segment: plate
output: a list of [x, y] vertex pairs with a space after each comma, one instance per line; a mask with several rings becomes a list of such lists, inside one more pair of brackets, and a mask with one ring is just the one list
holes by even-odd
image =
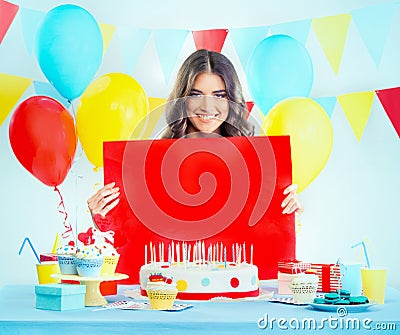
[[[345, 316], [346, 314], [345, 310], [342, 308], [345, 308], [347, 312], [363, 312], [367, 311], [376, 304], [371, 303], [356, 305], [339, 305], [341, 304], [336, 305], [320, 304], [312, 303], [308, 305], [312, 307], [313, 308], [319, 310], [332, 312], [336, 312], [341, 315], [339, 316]], [[342, 309], [341, 311], [338, 309]]]
[[[119, 309], [130, 310], [152, 310], [149, 303], [145, 302], [137, 302], [124, 306], [118, 307]], [[164, 309], [161, 311], [175, 312], [184, 310], [193, 307], [192, 305], [184, 304], [175, 304], [169, 309]]]
[[[100, 308], [94, 309], [91, 311], [102, 311], [112, 309], [134, 310], [151, 310], [150, 306], [148, 302], [124, 301], [114, 301], [116, 302], [112, 302], [105, 305]], [[162, 310], [164, 311], [168, 311], [173, 312], [180, 311], [193, 307], [192, 305], [184, 304], [174, 304], [170, 309]]]
[[273, 297], [267, 300], [271, 302], [272, 302], [288, 304], [301, 306], [308, 305], [308, 303], [301, 303], [295, 302], [294, 298], [292, 297]]

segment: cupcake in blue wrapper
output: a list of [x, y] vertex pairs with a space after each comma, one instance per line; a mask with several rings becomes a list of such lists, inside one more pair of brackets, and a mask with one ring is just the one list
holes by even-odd
[[77, 274], [77, 271], [75, 262], [75, 258], [77, 250], [76, 246], [66, 245], [64, 246], [60, 246], [57, 250], [56, 252], [61, 274]]
[[103, 263], [104, 259], [99, 250], [93, 245], [87, 245], [78, 247], [75, 259], [76, 266], [79, 276], [88, 277], [99, 277], [100, 273]]

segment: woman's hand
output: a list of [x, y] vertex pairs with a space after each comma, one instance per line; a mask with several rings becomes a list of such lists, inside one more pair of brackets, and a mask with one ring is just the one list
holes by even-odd
[[115, 187], [115, 182], [112, 182], [99, 189], [96, 193], [87, 200], [88, 207], [91, 213], [92, 217], [98, 214], [105, 217], [108, 212], [112, 209], [119, 203], [120, 199], [118, 198], [120, 194], [119, 187]]
[[299, 215], [300, 214], [305, 210], [299, 201], [296, 193], [297, 189], [297, 185], [293, 184], [292, 184], [285, 189], [283, 193], [286, 197], [283, 201], [281, 205], [283, 209], [282, 213], [285, 214], [290, 214], [295, 212], [295, 213]]

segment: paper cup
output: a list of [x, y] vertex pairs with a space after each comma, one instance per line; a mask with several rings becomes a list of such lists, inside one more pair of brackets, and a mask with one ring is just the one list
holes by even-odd
[[303, 284], [290, 284], [289, 287], [291, 290], [293, 294], [294, 302], [297, 304], [306, 304], [311, 303], [313, 302], [316, 295], [318, 284], [316, 283], [305, 283]]
[[75, 261], [75, 256], [69, 255], [58, 255], [58, 263], [62, 274], [70, 274], [74, 275], [77, 274], [76, 264]]
[[382, 304], [384, 303], [386, 287], [387, 269], [383, 268], [361, 268], [361, 273], [363, 294], [368, 297], [369, 301], [373, 303]]
[[161, 291], [147, 290], [147, 294], [149, 299], [150, 307], [151, 309], [156, 310], [167, 310], [173, 307], [174, 302], [178, 291]]
[[51, 275], [54, 274], [60, 274], [60, 270], [58, 262], [43, 262], [40, 264], [36, 264], [37, 273], [38, 277], [38, 282], [39, 284], [43, 284], [60, 283], [60, 279], [52, 278]]
[[361, 268], [364, 266], [360, 263], [350, 263], [348, 264], [340, 264], [340, 272], [342, 275], [342, 289], [348, 290], [352, 296], [357, 296], [362, 294]]
[[115, 274], [115, 271], [119, 260], [119, 256], [104, 256], [104, 260], [101, 271], [101, 276], [111, 276]]

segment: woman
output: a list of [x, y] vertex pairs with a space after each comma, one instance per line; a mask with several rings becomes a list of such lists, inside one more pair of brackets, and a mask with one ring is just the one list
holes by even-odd
[[[254, 127], [246, 120], [247, 110], [240, 83], [235, 68], [228, 58], [221, 54], [203, 49], [194, 52], [183, 63], [178, 73], [174, 87], [168, 99], [166, 111], [167, 128], [162, 138], [173, 138], [207, 136], [254, 136]], [[97, 214], [104, 216], [119, 203], [119, 188], [115, 187], [115, 183], [110, 183], [101, 188], [87, 201], [89, 209], [93, 217]], [[283, 191], [286, 196], [281, 205], [283, 214], [301, 213], [303, 209], [296, 196], [297, 185], [290, 185]]]

